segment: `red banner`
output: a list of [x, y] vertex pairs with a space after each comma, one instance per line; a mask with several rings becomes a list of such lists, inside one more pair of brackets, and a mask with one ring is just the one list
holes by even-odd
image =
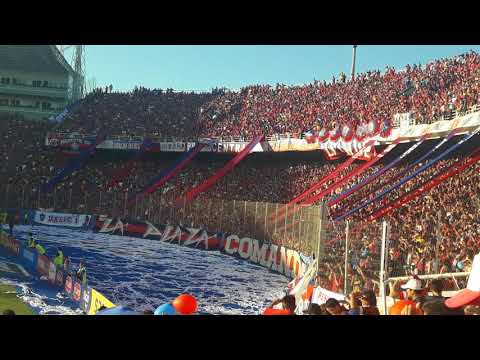
[[[375, 141], [371, 140], [364, 144], [366, 145], [351, 157], [341, 164], [332, 172], [323, 178], [317, 183], [298, 196], [292, 200], [285, 206], [281, 208], [277, 215], [273, 214], [270, 219], [270, 222], [274, 221], [278, 222], [283, 220], [286, 216], [290, 215], [294, 210], [293, 205], [297, 203], [301, 202], [310, 195], [310, 194], [318, 189], [328, 181], [335, 178], [340, 172], [352, 164], [363, 151], [365, 149], [373, 145]], [[287, 209], [291, 206], [292, 206], [288, 211]]]
[[317, 201], [324, 196], [330, 193], [354, 177], [362, 173], [370, 167], [372, 166], [386, 154], [392, 150], [398, 142], [398, 140], [387, 147], [375, 156], [369, 161], [358, 167], [353, 171], [349, 174], [333, 184], [329, 187], [320, 193], [315, 196], [308, 199], [304, 201], [304, 205], [305, 204], [309, 205]]
[[180, 207], [190, 202], [197, 196], [201, 193], [207, 190], [217, 182], [218, 180], [229, 172], [245, 158], [251, 151], [265, 136], [261, 135], [255, 138], [239, 153], [222, 168], [218, 171], [212, 176], [207, 179], [200, 185], [192, 189], [182, 198], [176, 199], [176, 206]]
[[422, 186], [408, 193], [396, 200], [392, 202], [385, 207], [369, 216], [367, 220], [372, 221], [381, 217], [395, 209], [400, 207], [406, 204], [424, 193], [437, 186], [452, 176], [463, 171], [480, 160], [480, 155], [477, 150], [476, 155], [464, 164], [460, 166], [462, 160], [458, 161], [453, 165], [448, 168], [449, 169], [457, 168], [447, 173], [444, 173], [428, 181], [428, 183], [426, 186]]

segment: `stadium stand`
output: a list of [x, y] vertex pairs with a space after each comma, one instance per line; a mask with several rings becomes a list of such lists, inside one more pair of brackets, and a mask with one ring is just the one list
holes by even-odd
[[[480, 56], [471, 52], [454, 58], [437, 60], [424, 66], [409, 66], [402, 72], [388, 67], [384, 73], [373, 71], [358, 75], [353, 81], [316, 82], [305, 86], [250, 86], [238, 91], [218, 90], [201, 94], [137, 88], [128, 94], [97, 90], [86, 97], [56, 130], [91, 134], [101, 127], [111, 135], [159, 137], [165, 139], [195, 140], [199, 137], [242, 137], [250, 141], [256, 135], [296, 134], [349, 124], [355, 126], [370, 119], [391, 119], [395, 113], [411, 112], [419, 123], [429, 123], [436, 119], [449, 119], [453, 110], [462, 115], [469, 108], [480, 103]], [[82, 169], [71, 174], [58, 184], [52, 194], [40, 195], [39, 188], [61, 170], [69, 158], [61, 152], [42, 146], [46, 135], [53, 125], [26, 121], [9, 115], [0, 121], [2, 139], [1, 156], [8, 166], [2, 167], [0, 196], [8, 207], [20, 206], [27, 207], [44, 203], [58, 211], [95, 213], [109, 215], [126, 199], [147, 186], [149, 181], [174, 163], [173, 158], [149, 156], [135, 162], [131, 171], [120, 181], [104, 189], [122, 165], [122, 158], [95, 158]], [[480, 167], [477, 163], [458, 176], [454, 176], [429, 192], [386, 215], [392, 226], [391, 265], [397, 273], [432, 273], [436, 267], [442, 272], [465, 271], [480, 248]], [[321, 157], [291, 156], [277, 154], [267, 158], [250, 156], [198, 197], [199, 201], [226, 200], [278, 203], [286, 203], [320, 180], [340, 163], [327, 162]], [[230, 160], [206, 154], [170, 180], [161, 190], [163, 212], [168, 212], [177, 198], [209, 177]], [[352, 251], [359, 255], [349, 267], [352, 283], [359, 280], [372, 287], [372, 278], [378, 278], [375, 257], [379, 252], [378, 237], [366, 221], [361, 242], [355, 243]], [[350, 209], [359, 201], [369, 196], [405, 170], [411, 175], [421, 164], [409, 167], [422, 152], [433, 144], [428, 142], [390, 170], [332, 208], [332, 214]], [[353, 218], [358, 221], [388, 202], [400, 197], [414, 187], [459, 160], [467, 161], [471, 149], [462, 148], [439, 162], [405, 185], [392, 192], [383, 200], [359, 211]], [[333, 291], [343, 288], [343, 245], [338, 241], [330, 244], [321, 269], [322, 286]], [[232, 225], [246, 228], [241, 218], [232, 213], [223, 212], [217, 207], [208, 214], [201, 214], [197, 217], [186, 216], [186, 220], [216, 231], [219, 217], [231, 217]], [[400, 147], [363, 173], [339, 187], [333, 196], [364, 180], [406, 149]], [[438, 213], [441, 214], [443, 242], [440, 248], [439, 264], [435, 264], [435, 235], [433, 229]], [[148, 201], [141, 211], [134, 213], [137, 218], [147, 218], [159, 210], [159, 203]], [[279, 239], [283, 244], [299, 250], [298, 244], [288, 239]], [[354, 163], [342, 171], [343, 175], [352, 171], [358, 164]], [[173, 218], [165, 215], [164, 222], [174, 222]], [[334, 178], [324, 186], [333, 184]]]
[[270, 136], [287, 133], [299, 135], [307, 131], [317, 131], [324, 127], [331, 129], [347, 124], [355, 126], [372, 119], [389, 120], [397, 113], [411, 112], [417, 123], [426, 123], [441, 118], [449, 118], [453, 110], [461, 113], [478, 102], [479, 98], [480, 59], [477, 53], [471, 52], [452, 58], [437, 60], [423, 66], [413, 65], [400, 72], [388, 67], [383, 74], [377, 70], [359, 74], [351, 81], [316, 82], [307, 85], [287, 87], [279, 84], [275, 87], [259, 85], [245, 87], [239, 91], [219, 90], [201, 94], [195, 93], [175, 92], [170, 89], [165, 90], [138, 88], [129, 93], [105, 93], [102, 89], [90, 94], [62, 126], [63, 130], [88, 132], [94, 129], [96, 121], [103, 123], [112, 135], [143, 135], [148, 134], [164, 138], [182, 138], [187, 140], [199, 137], [237, 137], [252, 138], [256, 135]]

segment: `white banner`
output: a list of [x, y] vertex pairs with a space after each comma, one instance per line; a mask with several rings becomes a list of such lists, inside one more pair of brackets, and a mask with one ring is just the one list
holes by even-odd
[[34, 218], [35, 223], [46, 225], [55, 226], [74, 227], [78, 228], [83, 227], [87, 227], [89, 224], [91, 219], [90, 215], [69, 214], [49, 212], [36, 211]]
[[339, 301], [345, 300], [345, 296], [342, 294], [336, 293], [325, 289], [320, 287], [316, 287], [313, 292], [312, 297], [312, 301], [310, 302], [320, 305], [324, 304], [328, 299], [333, 298]]

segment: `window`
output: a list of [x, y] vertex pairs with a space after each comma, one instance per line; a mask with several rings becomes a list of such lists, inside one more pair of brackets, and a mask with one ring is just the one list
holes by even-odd
[[4, 84], [9, 84], [10, 82], [10, 78], [6, 77], [2, 77], [1, 79], [1, 83]]
[[48, 81], [43, 81], [43, 87], [48, 87]]

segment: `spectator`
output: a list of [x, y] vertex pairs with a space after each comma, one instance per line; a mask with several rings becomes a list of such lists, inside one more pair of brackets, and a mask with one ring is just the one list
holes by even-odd
[[443, 286], [443, 281], [440, 279], [435, 279], [431, 281], [430, 286], [430, 292], [433, 294], [430, 296], [425, 296], [425, 301], [441, 301], [446, 299], [442, 296]]
[[326, 315], [325, 309], [320, 305], [314, 303], [310, 303], [307, 312], [306, 310], [306, 314], [311, 315]]
[[343, 306], [339, 303], [339, 301], [333, 298], [331, 298], [326, 301], [325, 306], [326, 310], [329, 314], [330, 315], [346, 315], [348, 314], [348, 310]]
[[401, 289], [405, 290], [405, 292], [398, 292], [396, 285], [399, 283], [394, 283], [390, 294], [391, 297], [403, 299], [410, 300], [416, 303], [417, 309], [421, 309], [421, 307], [425, 301], [425, 289], [422, 285], [421, 281], [418, 277], [414, 277], [409, 279], [406, 284], [400, 286]]
[[[287, 295], [282, 298], [274, 301], [264, 312], [263, 315], [295, 315], [296, 306], [295, 297], [291, 295]], [[275, 309], [274, 306], [280, 305], [278, 304], [282, 304], [282, 309]]]
[[361, 298], [360, 296], [361, 306], [360, 315], [380, 315], [379, 311], [377, 307], [377, 301], [376, 296], [374, 291], [370, 290], [364, 290], [362, 293]]
[[87, 276], [86, 267], [84, 261], [80, 261], [79, 267], [76, 273], [76, 276], [79, 281], [84, 285], [88, 284], [87, 283]]
[[453, 309], [465, 308], [466, 306], [471, 305], [475, 306], [480, 305], [480, 253], [474, 257], [474, 259], [472, 267], [466, 288], [457, 293], [456, 295], [446, 300], [445, 304], [448, 308]]

